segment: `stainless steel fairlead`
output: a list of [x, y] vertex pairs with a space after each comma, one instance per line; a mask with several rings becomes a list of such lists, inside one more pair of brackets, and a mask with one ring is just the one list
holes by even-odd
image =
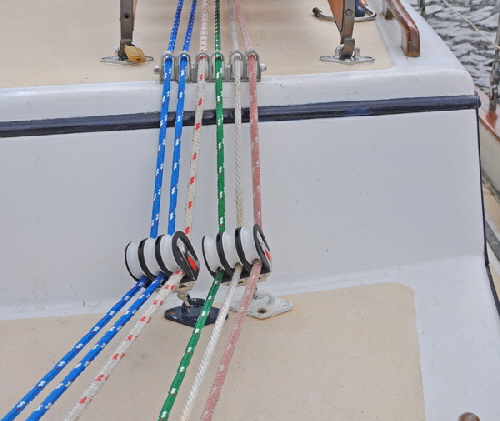
[[[371, 62], [375, 59], [367, 56], [360, 56], [359, 49], [355, 44], [355, 40], [353, 37], [353, 32], [355, 20], [356, 0], [328, 0], [333, 14], [332, 19], [335, 23], [341, 35], [341, 44], [337, 47], [333, 56], [321, 56], [319, 60], [342, 64], [353, 64]], [[313, 14], [322, 20], [326, 18], [318, 8], [313, 8]]]

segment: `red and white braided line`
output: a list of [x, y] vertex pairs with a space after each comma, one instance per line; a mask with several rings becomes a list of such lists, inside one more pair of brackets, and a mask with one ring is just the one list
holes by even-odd
[[224, 353], [220, 361], [218, 370], [215, 378], [212, 384], [210, 394], [207, 400], [201, 417], [201, 421], [209, 421], [212, 419], [229, 367], [241, 330], [244, 321], [250, 304], [253, 297], [257, 280], [260, 274], [262, 263], [259, 261], [255, 261], [246, 287], [232, 328], [226, 346]]
[[[256, 57], [251, 54], [248, 58], [249, 84], [250, 108], [250, 126], [251, 146], [252, 168], [253, 198], [254, 218], [254, 222], [258, 224], [262, 227], [261, 202], [260, 162], [259, 130], [258, 123], [257, 86], [257, 68]], [[253, 49], [249, 33], [241, 6], [240, 0], [234, 0], [235, 7], [246, 49], [248, 51]]]
[[[210, 394], [207, 400], [202, 414], [201, 421], [210, 421], [215, 410], [235, 348], [247, 312], [255, 291], [257, 281], [263, 264], [259, 261], [255, 261], [248, 281], [223, 355], [220, 362], [218, 371], [212, 385]], [[249, 55], [248, 60], [249, 80], [250, 102], [250, 126], [253, 194], [254, 222], [262, 226], [261, 202], [260, 163], [259, 131], [258, 124], [257, 89], [257, 68], [256, 57], [253, 55]], [[250, 38], [239, 0], [234, 0], [236, 10], [245, 44], [246, 51], [253, 49]]]
[[[237, 264], [223, 303], [219, 311], [209, 342], [206, 347], [201, 361], [183, 410], [181, 421], [188, 421], [204, 380], [206, 372], [209, 366], [213, 356], [233, 298], [240, 279], [242, 268], [239, 264]], [[243, 203], [242, 170], [241, 119], [241, 60], [239, 56], [234, 57], [235, 119], [235, 161], [236, 195], [236, 219], [238, 228], [242, 226], [244, 218]], [[232, 0], [228, 0], [230, 26], [233, 52], [239, 50], [234, 14], [234, 5]]]
[[[93, 382], [84, 393], [78, 402], [63, 421], [70, 421], [77, 420], [98, 392], [100, 388], [110, 375], [118, 363], [125, 356], [125, 352], [158, 310], [165, 300], [171, 295], [182, 278], [184, 274], [179, 272], [172, 276], [160, 291], [152, 304], [146, 311], [143, 316], [130, 332], [128, 336], [116, 350], [113, 356], [98, 374]], [[184, 220], [185, 234], [190, 238], [194, 211], [195, 192], [199, 158], [201, 131], [201, 125], [204, 105], [205, 89], [206, 58], [202, 56], [199, 63], [197, 93], [197, 101], [195, 111], [195, 125], [193, 131], [192, 146], [188, 187]], [[208, 16], [209, 10], [208, 1], [204, 1], [202, 7], [200, 38], [200, 51], [207, 52], [208, 27]]]
[[262, 228], [261, 197], [260, 164], [259, 128], [258, 123], [257, 93], [256, 70], [256, 56], [250, 55], [248, 59], [248, 66], [250, 77], [249, 81], [250, 97], [250, 124], [251, 146], [252, 168], [253, 198], [254, 222]]
[[[205, 97], [205, 77], [207, 66], [207, 58], [201, 55], [198, 68], [197, 99], [195, 109], [195, 122], [193, 131], [192, 144], [189, 179], [188, 185], [184, 223], [184, 232], [189, 238], [191, 233], [193, 220], [196, 183], [198, 168], [199, 155], [200, 147], [201, 129]], [[202, 3], [202, 11], [200, 35], [200, 52], [207, 52], [208, 25], [209, 5], [207, 0]]]
[[143, 315], [131, 330], [123, 342], [116, 348], [114, 353], [108, 361], [97, 374], [94, 380], [82, 395], [79, 400], [63, 420], [70, 421], [78, 420], [86, 408], [96, 395], [104, 383], [118, 364], [125, 356], [127, 351], [130, 346], [139, 336], [141, 332], [147, 325], [166, 300], [173, 292], [184, 275], [183, 272], [178, 271], [168, 280], [158, 293], [153, 302]]
[[199, 394], [206, 372], [209, 367], [224, 325], [226, 317], [229, 311], [231, 303], [241, 275], [242, 269], [241, 265], [237, 264], [223, 303], [220, 309], [208, 344], [207, 345], [194, 380], [188, 397], [184, 407], [180, 421], [188, 421], [196, 400]]

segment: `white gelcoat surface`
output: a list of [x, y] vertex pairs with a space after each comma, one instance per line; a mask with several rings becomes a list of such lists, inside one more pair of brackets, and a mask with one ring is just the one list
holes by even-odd
[[[273, 66], [268, 62], [270, 70], [259, 85], [259, 105], [284, 105], [336, 101], [352, 101], [397, 98], [472, 94], [472, 80], [453, 54], [423, 19], [408, 6], [407, 10], [419, 26], [421, 37], [421, 58], [406, 58], [400, 46], [400, 29], [396, 21], [387, 21], [380, 15], [380, 2], [375, 2], [370, 6], [379, 13], [376, 23], [379, 33], [365, 34], [365, 40], [379, 39], [379, 43], [371, 54], [376, 57], [376, 63], [381, 60], [388, 62], [380, 69], [363, 64], [358, 67], [329, 64], [332, 73], [319, 72], [316, 67], [323, 50], [320, 43], [317, 62], [312, 61], [310, 70], [302, 69], [300, 74], [291, 74], [287, 71], [272, 71]], [[59, 86], [34, 86], [23, 88], [8, 88], [0, 90], [0, 114], [2, 120], [8, 121], [100, 115], [109, 115], [159, 111], [162, 87], [152, 79], [140, 79], [136, 82], [122, 82], [119, 76], [123, 69], [116, 72], [116, 82], [107, 79], [106, 83]], [[275, 34], [270, 34], [268, 44], [259, 39], [259, 51], [269, 48], [268, 56], [278, 54], [275, 50]], [[194, 110], [195, 86], [188, 83], [186, 109]], [[234, 103], [232, 89], [224, 89], [224, 106], [231, 107]], [[214, 89], [207, 89], [207, 104], [214, 104]], [[304, 42], [300, 47], [308, 51], [312, 47]], [[244, 89], [243, 104], [248, 103], [248, 97]], [[362, 31], [357, 41], [362, 46], [363, 42]], [[327, 50], [324, 54], [331, 54], [330, 46], [326, 46]], [[176, 108], [172, 100], [170, 110]], [[370, 26], [374, 30], [373, 22], [367, 22]], [[337, 40], [333, 39], [331, 44], [336, 45]], [[320, 26], [328, 22], [319, 22]]]
[[[477, 158], [477, 143], [469, 140], [475, 137], [475, 111], [460, 111], [286, 122], [261, 124], [263, 219], [264, 231], [273, 252], [274, 280], [322, 277], [333, 273], [374, 270], [462, 256], [481, 256], [483, 252], [482, 217]], [[10, 263], [2, 269], [5, 279], [28, 283], [31, 287], [19, 293], [7, 283], [1, 283], [1, 303], [21, 309], [34, 305], [38, 307], [69, 301], [84, 301], [114, 296], [130, 283], [123, 262], [123, 249], [130, 240], [140, 240], [148, 236], [155, 154], [156, 130], [21, 138], [1, 142], [0, 164], [9, 182], [0, 184], [1, 196], [12, 206], [5, 207], [1, 225], [4, 240], [11, 246], [3, 254]], [[215, 161], [215, 152], [208, 139], [202, 150], [193, 243], [198, 249], [202, 235], [216, 234], [215, 171], [210, 171]], [[184, 189], [180, 187], [178, 218], [182, 219]], [[232, 183], [228, 180], [228, 207], [233, 199]], [[228, 227], [234, 226], [234, 214], [228, 210]], [[228, 157], [232, 154], [231, 137], [228, 133]], [[233, 180], [233, 172], [228, 162], [227, 178]], [[185, 172], [178, 185], [188, 185]], [[251, 203], [250, 189], [246, 188], [246, 203]], [[168, 195], [163, 195], [163, 210], [168, 206]], [[245, 185], [250, 187], [249, 170], [245, 175]], [[188, 145], [190, 133], [187, 129], [184, 140]], [[313, 133], [325, 133], [308, 141]], [[251, 213], [247, 212], [247, 225], [251, 224]], [[208, 127], [207, 140], [214, 128]], [[160, 232], [167, 228], [162, 222]]]

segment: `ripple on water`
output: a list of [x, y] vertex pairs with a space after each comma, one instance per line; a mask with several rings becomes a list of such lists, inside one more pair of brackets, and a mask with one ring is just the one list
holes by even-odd
[[[480, 87], [487, 92], [489, 88], [489, 75], [494, 55], [494, 47], [472, 28], [469, 24], [459, 17], [441, 0], [427, 0], [426, 6], [427, 21], [446, 43], [471, 75], [476, 85]], [[473, 23], [491, 40], [495, 41], [498, 21], [499, 0], [447, 0], [451, 5]], [[412, 5], [417, 8], [416, 0], [409, 0]]]

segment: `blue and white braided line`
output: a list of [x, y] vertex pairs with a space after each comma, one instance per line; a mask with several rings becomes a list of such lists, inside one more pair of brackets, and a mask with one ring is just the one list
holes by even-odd
[[[174, 150], [173, 148], [172, 168], [170, 190], [170, 206], [168, 220], [168, 235], [174, 235], [176, 228], [176, 213], [178, 186], [180, 167], [181, 140], [183, 125], [184, 111], [185, 89], [187, 73], [186, 71], [187, 59], [186, 55], [181, 55], [180, 60], [180, 71], [178, 87], [177, 103], [175, 125]], [[193, 0], [191, 8], [189, 21], [187, 27], [183, 49], [184, 53], [189, 51], [192, 32], [194, 24], [197, 1]]]
[[[167, 121], [170, 97], [170, 83], [173, 63], [171, 57], [166, 57], [164, 65], [164, 81], [160, 114], [160, 126], [158, 147], [155, 180], [155, 186], [153, 199], [152, 214], [150, 232], [150, 237], [155, 239], [158, 235], [158, 230], [160, 214], [161, 200], [161, 192], [162, 188], [164, 164]], [[168, 48], [168, 51], [174, 52], [183, 4], [183, 0], [179, 0], [175, 15]]]
[[161, 273], [151, 284], [118, 320], [103, 336], [96, 344], [49, 395], [31, 415], [27, 419], [27, 421], [35, 421], [40, 419], [53, 405], [86, 368], [100, 353], [105, 347], [140, 308], [144, 303], [159, 286], [166, 276]]
[[11, 421], [15, 419], [27, 405], [35, 399], [38, 395], [62, 370], [92, 339], [124, 306], [144, 285], [144, 281], [141, 280], [129, 291], [90, 329], [86, 335], [82, 337], [70, 351], [34, 386], [15, 406], [8, 414], [3, 417], [1, 421]]

